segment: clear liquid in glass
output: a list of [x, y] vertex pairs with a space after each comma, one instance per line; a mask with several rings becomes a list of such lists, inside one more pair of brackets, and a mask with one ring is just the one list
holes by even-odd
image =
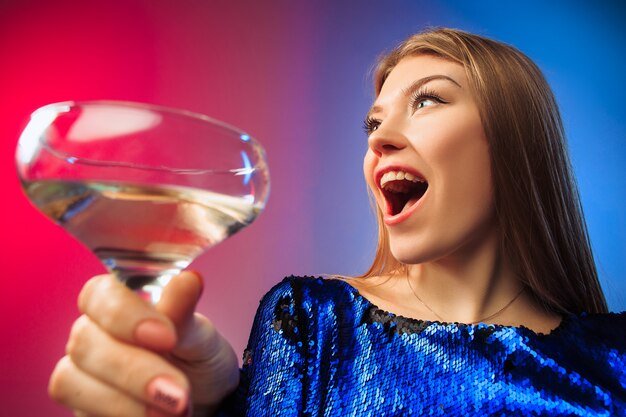
[[[261, 206], [255, 205], [253, 196], [236, 197], [193, 188], [177, 186], [148, 186], [117, 182], [43, 180], [23, 183], [24, 188], [30, 199], [41, 211], [76, 237], [93, 251], [107, 267], [131, 288], [143, 291], [143, 297], [158, 300], [162, 286], [174, 275], [181, 271], [199, 254], [251, 223], [261, 211]], [[159, 284], [151, 288], [149, 283], [159, 279]]]

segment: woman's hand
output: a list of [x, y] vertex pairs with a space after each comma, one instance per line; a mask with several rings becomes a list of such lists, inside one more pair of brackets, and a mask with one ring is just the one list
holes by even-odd
[[68, 341], [66, 356], [59, 361], [50, 379], [49, 392], [52, 398], [74, 410], [77, 415], [118, 416], [131, 417], [180, 415], [190, 411], [189, 406], [201, 407], [209, 411], [237, 386], [239, 376], [237, 359], [231, 347], [206, 317], [193, 312], [202, 290], [202, 280], [192, 272], [184, 272], [169, 283], [155, 309], [110, 275], [99, 276], [92, 279], [82, 288], [78, 303], [82, 315], [75, 322]]

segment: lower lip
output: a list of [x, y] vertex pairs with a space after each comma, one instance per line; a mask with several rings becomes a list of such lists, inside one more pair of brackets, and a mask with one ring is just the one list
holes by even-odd
[[396, 225], [401, 223], [408, 219], [423, 203], [424, 200], [428, 193], [427, 189], [422, 197], [407, 210], [400, 213], [396, 215], [392, 216], [385, 214], [383, 218], [385, 225], [390, 226]]

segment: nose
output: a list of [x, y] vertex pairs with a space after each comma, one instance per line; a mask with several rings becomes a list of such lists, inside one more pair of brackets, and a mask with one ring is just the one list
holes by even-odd
[[371, 150], [376, 156], [380, 157], [384, 154], [390, 154], [403, 149], [407, 146], [407, 140], [397, 127], [389, 124], [389, 121], [385, 121], [379, 125], [378, 129], [371, 133], [368, 139], [368, 145]]

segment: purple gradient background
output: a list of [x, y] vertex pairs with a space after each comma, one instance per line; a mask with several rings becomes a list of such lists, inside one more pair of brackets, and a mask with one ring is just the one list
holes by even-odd
[[68, 100], [105, 99], [132, 100], [184, 108], [224, 120], [255, 135], [266, 147], [272, 172], [272, 191], [267, 209], [253, 226], [200, 257], [191, 267], [205, 274], [206, 286], [199, 310], [213, 319], [239, 353], [243, 350], [259, 297], [286, 274], [359, 273], [367, 268], [375, 248], [376, 230], [360, 168], [367, 142], [361, 130], [362, 120], [372, 100], [369, 72], [378, 54], [425, 26], [450, 26], [480, 33], [515, 45], [536, 60], [546, 74], [560, 102], [601, 278], [612, 310], [626, 309], [626, 218], [622, 215], [625, 201], [626, 124], [623, 46], [626, 42], [625, 9], [608, 2], [585, 5], [579, 2], [523, 2], [524, 6], [506, 2], [404, 1], [313, 2], [278, 0], [270, 2], [204, 1], [0, 1], [0, 179], [4, 193], [0, 243], [3, 269], [0, 296], [0, 416], [71, 415], [46, 397], [47, 377], [63, 352], [68, 331], [77, 314], [75, 299], [85, 279], [104, 270], [94, 256], [39, 213], [23, 198], [12, 162], [17, 138], [31, 111], [47, 103]]

